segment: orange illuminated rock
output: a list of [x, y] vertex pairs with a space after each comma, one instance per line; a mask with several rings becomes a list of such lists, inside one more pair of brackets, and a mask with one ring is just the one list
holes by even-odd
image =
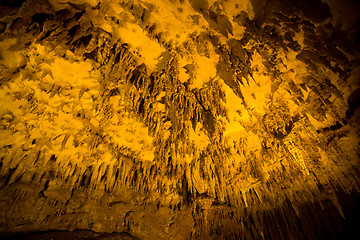
[[[336, 12], [337, 1], [308, 1], [271, 0], [265, 1], [160, 0], [102, 1], [29, 0], [0, 3], [0, 228], [1, 236], [13, 237], [34, 236], [55, 237], [54, 233], [37, 231], [64, 230], [59, 236], [108, 238], [113, 231], [122, 239], [347, 239], [356, 231], [354, 220], [359, 212], [359, 69], [359, 47], [356, 38], [359, 30], [355, 23], [360, 18], [353, 16], [347, 20]], [[359, 5], [349, 0], [351, 8], [358, 9]], [[91, 230], [95, 232], [71, 232], [77, 229]], [[36, 232], [29, 235], [11, 235], [24, 232]], [[343, 6], [345, 13], [353, 11]]]

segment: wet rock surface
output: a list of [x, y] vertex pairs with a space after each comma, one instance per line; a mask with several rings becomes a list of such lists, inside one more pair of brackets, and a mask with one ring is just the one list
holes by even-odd
[[[336, 11], [337, 1], [292, 1], [288, 0], [250, 1], [165, 0], [97, 1], [28, 0], [2, 2], [0, 10], [0, 120], [0, 229], [4, 237], [59, 239], [69, 238], [134, 239], [357, 239], [356, 219], [359, 213], [359, 117], [359, 46], [356, 37], [358, 16], [351, 14], [345, 24]], [[360, 7], [349, 1], [354, 10]]]

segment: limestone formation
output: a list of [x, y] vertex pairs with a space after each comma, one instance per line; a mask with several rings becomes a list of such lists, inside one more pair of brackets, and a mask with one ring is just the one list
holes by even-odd
[[[0, 236], [9, 237], [41, 236], [47, 240], [53, 237], [122, 239], [356, 239], [356, 219], [360, 213], [360, 165], [360, 110], [359, 5], [356, 1], [316, 0], [127, 0], [10, 0], [0, 4]], [[40, 231], [66, 231], [58, 235]]]

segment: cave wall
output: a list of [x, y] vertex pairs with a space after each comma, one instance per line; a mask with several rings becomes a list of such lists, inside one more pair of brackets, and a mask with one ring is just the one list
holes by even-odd
[[[162, 0], [96, 1], [28, 0], [24, 1], [9, 1], [1, 5], [0, 26], [1, 116], [0, 163], [0, 232], [7, 233], [85, 229], [101, 232], [126, 232], [141, 239], [349, 239], [354, 233], [359, 196], [359, 73], [358, 16], [353, 13], [359, 5], [349, 0], [352, 11], [337, 1], [302, 1], [280, 0], [258, 1]], [[349, 13], [346, 22], [340, 10]]]

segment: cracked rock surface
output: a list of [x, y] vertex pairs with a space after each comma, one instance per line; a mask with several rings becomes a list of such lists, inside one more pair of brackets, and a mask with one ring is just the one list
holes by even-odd
[[315, 0], [247, 0], [243, 1], [229, 0], [12, 0], [0, 4], [0, 232], [5, 236], [54, 238], [147, 239], [346, 239], [357, 238], [355, 232], [359, 209], [360, 108], [359, 7], [357, 1]]

